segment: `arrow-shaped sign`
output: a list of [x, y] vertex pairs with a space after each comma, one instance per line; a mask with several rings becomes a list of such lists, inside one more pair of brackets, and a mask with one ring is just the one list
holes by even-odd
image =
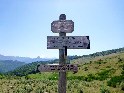
[[89, 36], [47, 36], [47, 49], [64, 49], [66, 45], [67, 49], [90, 49], [90, 43]]
[[61, 72], [72, 71], [76, 73], [78, 71], [78, 67], [77, 64], [72, 65], [74, 64], [59, 65], [42, 65], [42, 64], [38, 66], [37, 69], [41, 72]]

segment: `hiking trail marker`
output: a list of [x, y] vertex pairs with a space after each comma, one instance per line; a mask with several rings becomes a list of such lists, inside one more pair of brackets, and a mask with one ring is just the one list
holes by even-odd
[[89, 43], [89, 36], [47, 36], [47, 49], [64, 49], [66, 45], [67, 49], [89, 49], [90, 48]]
[[67, 84], [66, 76], [66, 72], [69, 71], [73, 71], [74, 73], [78, 71], [78, 66], [74, 64], [66, 64], [67, 54], [67, 49], [90, 49], [90, 43], [89, 36], [66, 36], [66, 33], [72, 33], [74, 30], [74, 22], [71, 20], [66, 20], [66, 16], [65, 14], [62, 14], [59, 16], [59, 20], [53, 21], [51, 24], [51, 31], [54, 33], [59, 33], [59, 36], [47, 36], [47, 49], [59, 49], [59, 65], [39, 65], [37, 69], [41, 72], [51, 72], [55, 71], [59, 72], [58, 90], [58, 93], [66, 93], [66, 82]]
[[73, 64], [59, 65], [53, 65], [55, 64], [51, 65], [47, 64], [49, 65], [39, 65], [38, 70], [41, 72], [60, 72], [73, 71], [75, 74], [78, 70], [78, 68], [77, 64]]

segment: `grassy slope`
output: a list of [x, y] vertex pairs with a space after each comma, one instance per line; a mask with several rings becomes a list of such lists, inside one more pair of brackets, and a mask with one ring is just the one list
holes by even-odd
[[[74, 64], [79, 63], [80, 63], [79, 65], [79, 69], [78, 73], [74, 74], [72, 72], [68, 72], [67, 76], [69, 80], [70, 79], [74, 77], [76, 77], [73, 79], [77, 78], [77, 79], [82, 76], [86, 77], [90, 74], [97, 76], [97, 74], [106, 70], [110, 71], [108, 70], [112, 69], [110, 74], [108, 74], [109, 76], [107, 79], [105, 76], [105, 80], [99, 81], [101, 80], [94, 80], [90, 82], [87, 82], [83, 81], [87, 84], [88, 84], [88, 87], [87, 86], [87, 85], [86, 85], [82, 86], [82, 83], [80, 83], [80, 86], [83, 87], [84, 91], [87, 92], [89, 91], [89, 93], [97, 91], [98, 93], [100, 92], [100, 88], [104, 85], [104, 87], [105, 87], [109, 90], [110, 90], [111, 93], [114, 92], [115, 92], [119, 93], [124, 91], [121, 91], [119, 84], [118, 87], [115, 88], [107, 86], [107, 82], [111, 77], [116, 76], [120, 76], [122, 71], [122, 69], [121, 65], [123, 65], [124, 63], [124, 53], [119, 53], [115, 54], [111, 54], [106, 56], [102, 56], [91, 59], [89, 59], [85, 60], [86, 63], [83, 62], [82, 58], [77, 59], [72, 61]], [[43, 73], [41, 73], [40, 77], [39, 75], [35, 76], [37, 75], [29, 75], [31, 79], [32, 78], [39, 78], [39, 77], [43, 79], [45, 78], [42, 76], [44, 76], [44, 75], [42, 75]], [[46, 78], [49, 78], [55, 76], [56, 79], [57, 75], [52, 75], [51, 73], [51, 76], [49, 72], [49, 75], [47, 75], [48, 73], [47, 74], [45, 73], [44, 73], [45, 75], [45, 76], [47, 76]], [[122, 59], [122, 61], [118, 61], [121, 59]]]
[[[102, 69], [107, 69], [114, 68], [116, 71], [117, 72], [113, 75], [119, 75], [121, 71], [121, 69], [120, 65], [124, 64], [124, 62], [120, 62], [119, 63], [119, 58], [123, 60], [124, 61], [124, 53], [119, 53], [117, 54], [109, 54], [111, 55], [97, 57], [86, 61], [86, 62], [85, 64], [81, 58], [80, 58], [76, 60], [73, 60], [74, 65], [75, 64], [79, 62], [80, 62], [79, 72], [76, 74], [83, 75], [87, 75], [89, 73], [95, 74], [96, 73], [102, 71]], [[86, 71], [83, 70], [87, 67], [89, 69]], [[101, 62], [99, 61], [102, 60]]]
[[[79, 69], [78, 73], [74, 74], [72, 72], [68, 72], [67, 75], [68, 80], [67, 83], [67, 93], [81, 93], [82, 90], [85, 93], [124, 93], [123, 89], [122, 91], [122, 86], [124, 86], [124, 82], [118, 83], [117, 83], [115, 87], [108, 86], [107, 83], [112, 77], [116, 76], [120, 76], [122, 71], [122, 65], [124, 65], [124, 53], [117, 53], [115, 54], [111, 54], [106, 56], [102, 56], [90, 59], [85, 59], [85, 60], [81, 58], [74, 60], [72, 60], [72, 63], [77, 64], [79, 64]], [[6, 91], [8, 91], [12, 93], [15, 91], [15, 93], [18, 91], [21, 91], [17, 93], [44, 93], [45, 91], [48, 93], [57, 93], [57, 85], [58, 73], [52, 72], [50, 73], [46, 72], [44, 73], [30, 74], [25, 77], [22, 77], [18, 79], [6, 80], [4, 79], [0, 81], [0, 93], [4, 93], [3, 90]], [[20, 92], [23, 91], [25, 92]], [[92, 78], [90, 77], [94, 77]], [[95, 80], [94, 78], [95, 77]]]

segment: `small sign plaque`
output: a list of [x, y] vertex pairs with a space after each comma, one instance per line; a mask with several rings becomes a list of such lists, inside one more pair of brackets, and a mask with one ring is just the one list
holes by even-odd
[[65, 49], [63, 48], [67, 47], [67, 49], [90, 49], [90, 43], [89, 36], [47, 36], [47, 49]]
[[56, 20], [58, 21], [53, 21], [51, 24], [51, 31], [54, 33], [61, 33], [59, 32], [72, 33], [74, 30], [74, 22], [71, 20]]
[[77, 72], [78, 71], [78, 67], [75, 63], [73, 66], [73, 64], [59, 65], [41, 65], [43, 64], [39, 65], [38, 70], [41, 72], [63, 72], [70, 71]]

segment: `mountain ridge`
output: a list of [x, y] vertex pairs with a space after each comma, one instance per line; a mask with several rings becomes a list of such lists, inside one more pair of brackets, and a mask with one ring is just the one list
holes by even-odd
[[5, 56], [1, 54], [0, 55], [0, 60], [13, 60], [13, 61], [17, 60], [21, 62], [29, 63], [39, 61], [47, 61], [55, 59], [53, 58], [40, 58], [39, 56], [36, 58], [25, 57], [13, 56]]

